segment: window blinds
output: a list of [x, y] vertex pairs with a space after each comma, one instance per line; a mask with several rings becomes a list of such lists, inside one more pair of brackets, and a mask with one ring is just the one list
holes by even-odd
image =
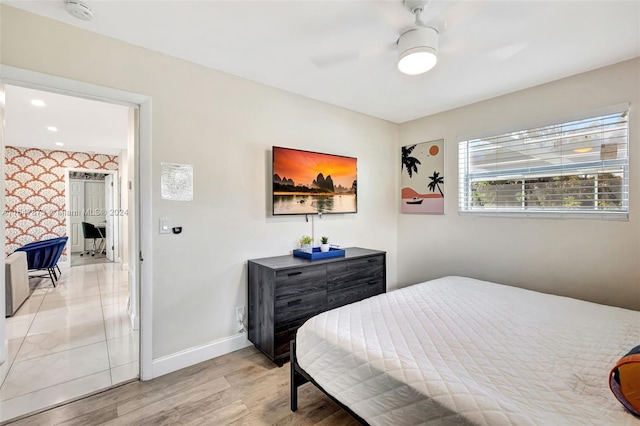
[[459, 183], [460, 211], [475, 213], [559, 213], [567, 216], [600, 214], [603, 218], [628, 216], [628, 111], [625, 109], [614, 113], [504, 134], [487, 138], [467, 140], [459, 143]]

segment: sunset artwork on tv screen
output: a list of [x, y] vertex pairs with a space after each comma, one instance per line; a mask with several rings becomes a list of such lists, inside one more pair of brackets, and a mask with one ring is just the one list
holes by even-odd
[[273, 215], [280, 215], [342, 213], [357, 213], [357, 160], [356, 158], [278, 147], [273, 147]]

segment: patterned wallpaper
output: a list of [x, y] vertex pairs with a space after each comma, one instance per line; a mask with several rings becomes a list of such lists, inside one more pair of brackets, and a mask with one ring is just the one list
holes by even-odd
[[[6, 254], [11, 254], [16, 248], [31, 242], [66, 235], [65, 189], [64, 168], [76, 168], [118, 170], [118, 157], [110, 155], [16, 147], [5, 148], [5, 179], [6, 203], [5, 209], [6, 231]], [[62, 260], [66, 259], [65, 253]]]

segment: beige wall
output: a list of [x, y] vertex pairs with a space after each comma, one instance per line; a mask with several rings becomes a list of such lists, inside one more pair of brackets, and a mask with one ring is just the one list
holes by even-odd
[[[640, 197], [639, 193], [640, 163], [640, 58], [547, 84], [402, 124], [399, 135], [399, 146], [445, 138], [446, 148], [445, 181], [446, 185], [445, 216], [399, 214], [398, 219], [398, 283], [402, 286], [446, 275], [463, 275], [517, 285], [527, 288], [640, 310]], [[493, 135], [543, 124], [553, 124], [560, 119], [586, 113], [622, 102], [630, 102], [630, 221], [570, 220], [476, 217], [458, 215], [458, 156], [457, 143], [465, 138]]]
[[[153, 229], [157, 229], [159, 217], [170, 217], [174, 226], [184, 226], [181, 235], [154, 235], [153, 332], [153, 358], [165, 356], [231, 336], [238, 331], [234, 307], [246, 304], [246, 259], [289, 253], [300, 235], [311, 233], [311, 225], [301, 217], [269, 217], [270, 148], [276, 145], [358, 157], [358, 214], [327, 216], [315, 222], [316, 235], [328, 235], [335, 242], [345, 246], [357, 245], [388, 251], [388, 285], [395, 286], [396, 217], [395, 204], [397, 181], [393, 173], [396, 154], [397, 125], [345, 110], [188, 63], [5, 6], [1, 6], [2, 64], [147, 95], [152, 98]], [[160, 199], [160, 162], [188, 163], [194, 166], [194, 202], [173, 202]]]

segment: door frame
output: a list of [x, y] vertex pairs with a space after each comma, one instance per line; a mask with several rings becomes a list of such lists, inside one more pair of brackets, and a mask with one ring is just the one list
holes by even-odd
[[[95, 169], [71, 168], [65, 168], [65, 217], [66, 234], [71, 240], [71, 224], [70, 201], [70, 172], [76, 172], [100, 174], [108, 174], [113, 175], [114, 180], [117, 182], [119, 174], [118, 175], [119, 170]], [[64, 262], [60, 262], [60, 267], [71, 267], [71, 256], [70, 245], [68, 248], [67, 258]], [[116, 241], [116, 247], [119, 242], [119, 237], [116, 233], [119, 223], [113, 227], [112, 232]], [[114, 258], [121, 261], [123, 260], [119, 258], [120, 254], [118, 250], [114, 248]], [[119, 206], [113, 208], [119, 210]], [[106, 185], [105, 187], [105, 198], [106, 196]]]
[[[105, 191], [105, 220], [106, 224], [105, 233], [105, 251], [107, 259], [109, 258], [109, 253], [111, 253], [111, 262], [120, 264], [122, 269], [122, 261], [120, 257], [120, 230], [122, 219], [122, 214], [123, 210], [121, 209], [118, 183], [120, 179], [118, 172], [111, 174], [105, 174], [105, 181], [104, 185]], [[111, 228], [109, 233], [109, 217], [111, 217]], [[110, 187], [106, 184], [109, 179]]]
[[[153, 253], [151, 249], [153, 240], [152, 213], [152, 165], [151, 161], [152, 139], [152, 97], [145, 95], [121, 90], [19, 68], [4, 65], [0, 67], [0, 83], [41, 90], [94, 100], [132, 107], [137, 111], [134, 135], [134, 152], [130, 152], [134, 162], [134, 175], [128, 177], [137, 196], [134, 208], [133, 224], [136, 238], [129, 242], [131, 259], [137, 260], [129, 266], [134, 272], [133, 276], [138, 285], [140, 316], [140, 380], [149, 380], [153, 378], [152, 330], [153, 322], [153, 287]], [[3, 314], [0, 318], [0, 326], [4, 331], [5, 319]], [[4, 203], [5, 195], [3, 190], [0, 194], [0, 206]], [[0, 241], [0, 249], [5, 250], [5, 240], [3, 237]], [[4, 164], [4, 149], [1, 156]], [[0, 302], [4, 307], [4, 296]]]
[[[0, 161], [0, 185], [0, 208], [4, 213], [5, 209], [5, 168], [4, 155], [5, 151], [4, 134], [5, 112], [5, 87], [0, 79], [0, 150], [2, 153], [2, 161]], [[6, 361], [8, 354], [8, 340], [6, 339], [5, 320], [5, 300], [6, 296], [5, 289], [5, 268], [0, 268], [0, 294], [0, 364]], [[4, 219], [0, 225], [0, 248], [4, 255], [5, 249], [5, 223]]]

